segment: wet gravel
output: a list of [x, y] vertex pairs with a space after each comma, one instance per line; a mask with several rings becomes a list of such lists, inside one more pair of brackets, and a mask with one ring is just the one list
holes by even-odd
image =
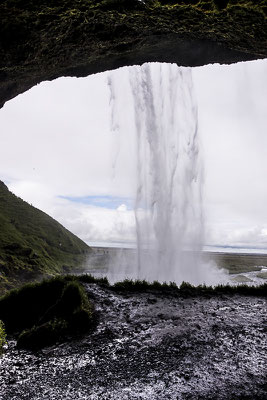
[[76, 340], [50, 347], [36, 353], [28, 351], [17, 350], [15, 341], [11, 341], [5, 353], [0, 359], [0, 400], [20, 399], [38, 400], [83, 399], [146, 399], [154, 400], [176, 399], [192, 399], [267, 400], [267, 382], [266, 378], [267, 352], [266, 334], [267, 330], [267, 299], [258, 297], [235, 296], [220, 296], [189, 298], [169, 296], [156, 293], [119, 294], [95, 284], [87, 284], [86, 287], [99, 313], [99, 323], [96, 331]]

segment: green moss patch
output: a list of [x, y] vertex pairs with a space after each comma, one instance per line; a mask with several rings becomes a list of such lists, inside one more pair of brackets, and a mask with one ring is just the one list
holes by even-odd
[[57, 278], [36, 284], [30, 284], [26, 285], [20, 289], [10, 291], [8, 294], [0, 299], [0, 319], [4, 322], [7, 334], [11, 334], [18, 338], [18, 346], [36, 349], [64, 340], [70, 335], [72, 336], [86, 332], [94, 327], [96, 321], [93, 306], [89, 301], [83, 286], [76, 280], [70, 277]]
[[0, 319], [0, 355], [2, 354], [3, 350], [3, 346], [5, 345], [6, 341], [6, 334], [3, 322]]

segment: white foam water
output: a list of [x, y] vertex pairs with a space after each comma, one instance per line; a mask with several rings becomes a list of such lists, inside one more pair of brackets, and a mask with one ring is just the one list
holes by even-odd
[[184, 280], [196, 284], [205, 282], [214, 283], [211, 267], [201, 262], [201, 253], [204, 236], [204, 223], [202, 199], [203, 179], [203, 164], [199, 139], [197, 105], [194, 93], [191, 69], [179, 67], [175, 64], [151, 63], [127, 68], [130, 89], [125, 86], [123, 94], [118, 76], [111, 72], [108, 83], [111, 89], [111, 129], [120, 131], [120, 121], [124, 112], [117, 104], [122, 104], [121, 96], [132, 96], [134, 122], [129, 118], [134, 125], [134, 132], [136, 139], [136, 173], [137, 177], [135, 209], [137, 251], [131, 276], [141, 279], [165, 281], [173, 281], [179, 284]]

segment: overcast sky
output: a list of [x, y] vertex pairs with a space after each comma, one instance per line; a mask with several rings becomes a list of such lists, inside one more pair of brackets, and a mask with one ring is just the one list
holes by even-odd
[[[0, 177], [15, 194], [52, 216], [88, 243], [133, 241], [135, 234], [135, 221], [132, 208], [135, 182], [134, 136], [129, 132], [113, 133], [110, 127], [110, 94], [107, 82], [108, 72], [83, 78], [61, 78], [51, 82], [44, 82], [10, 101], [0, 111]], [[198, 103], [200, 132], [205, 169], [204, 202], [206, 221], [206, 244], [251, 247], [267, 247], [267, 60], [225, 66], [214, 65], [193, 69], [193, 76]], [[127, 74], [124, 68], [115, 72], [123, 91]], [[126, 96], [123, 113], [125, 120], [131, 116], [132, 104]]]

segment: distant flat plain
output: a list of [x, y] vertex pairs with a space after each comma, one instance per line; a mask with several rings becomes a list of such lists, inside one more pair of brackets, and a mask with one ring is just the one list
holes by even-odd
[[[261, 271], [263, 266], [267, 268], [267, 254], [255, 253], [243, 253], [225, 252], [203, 251], [202, 256], [204, 260], [211, 261], [215, 262], [218, 267], [228, 270], [230, 274], [235, 274], [244, 273], [252, 271]], [[128, 255], [132, 254], [137, 250], [130, 248], [103, 247], [98, 247], [92, 247], [93, 251], [90, 264], [97, 269], [100, 268], [105, 268], [110, 261], [119, 254]]]
[[216, 252], [203, 252], [204, 259], [212, 260], [216, 263], [218, 267], [223, 268], [228, 270], [230, 274], [243, 273], [253, 271], [259, 271], [263, 268], [260, 267], [267, 267], [267, 254], [245, 253], [238, 253]]

